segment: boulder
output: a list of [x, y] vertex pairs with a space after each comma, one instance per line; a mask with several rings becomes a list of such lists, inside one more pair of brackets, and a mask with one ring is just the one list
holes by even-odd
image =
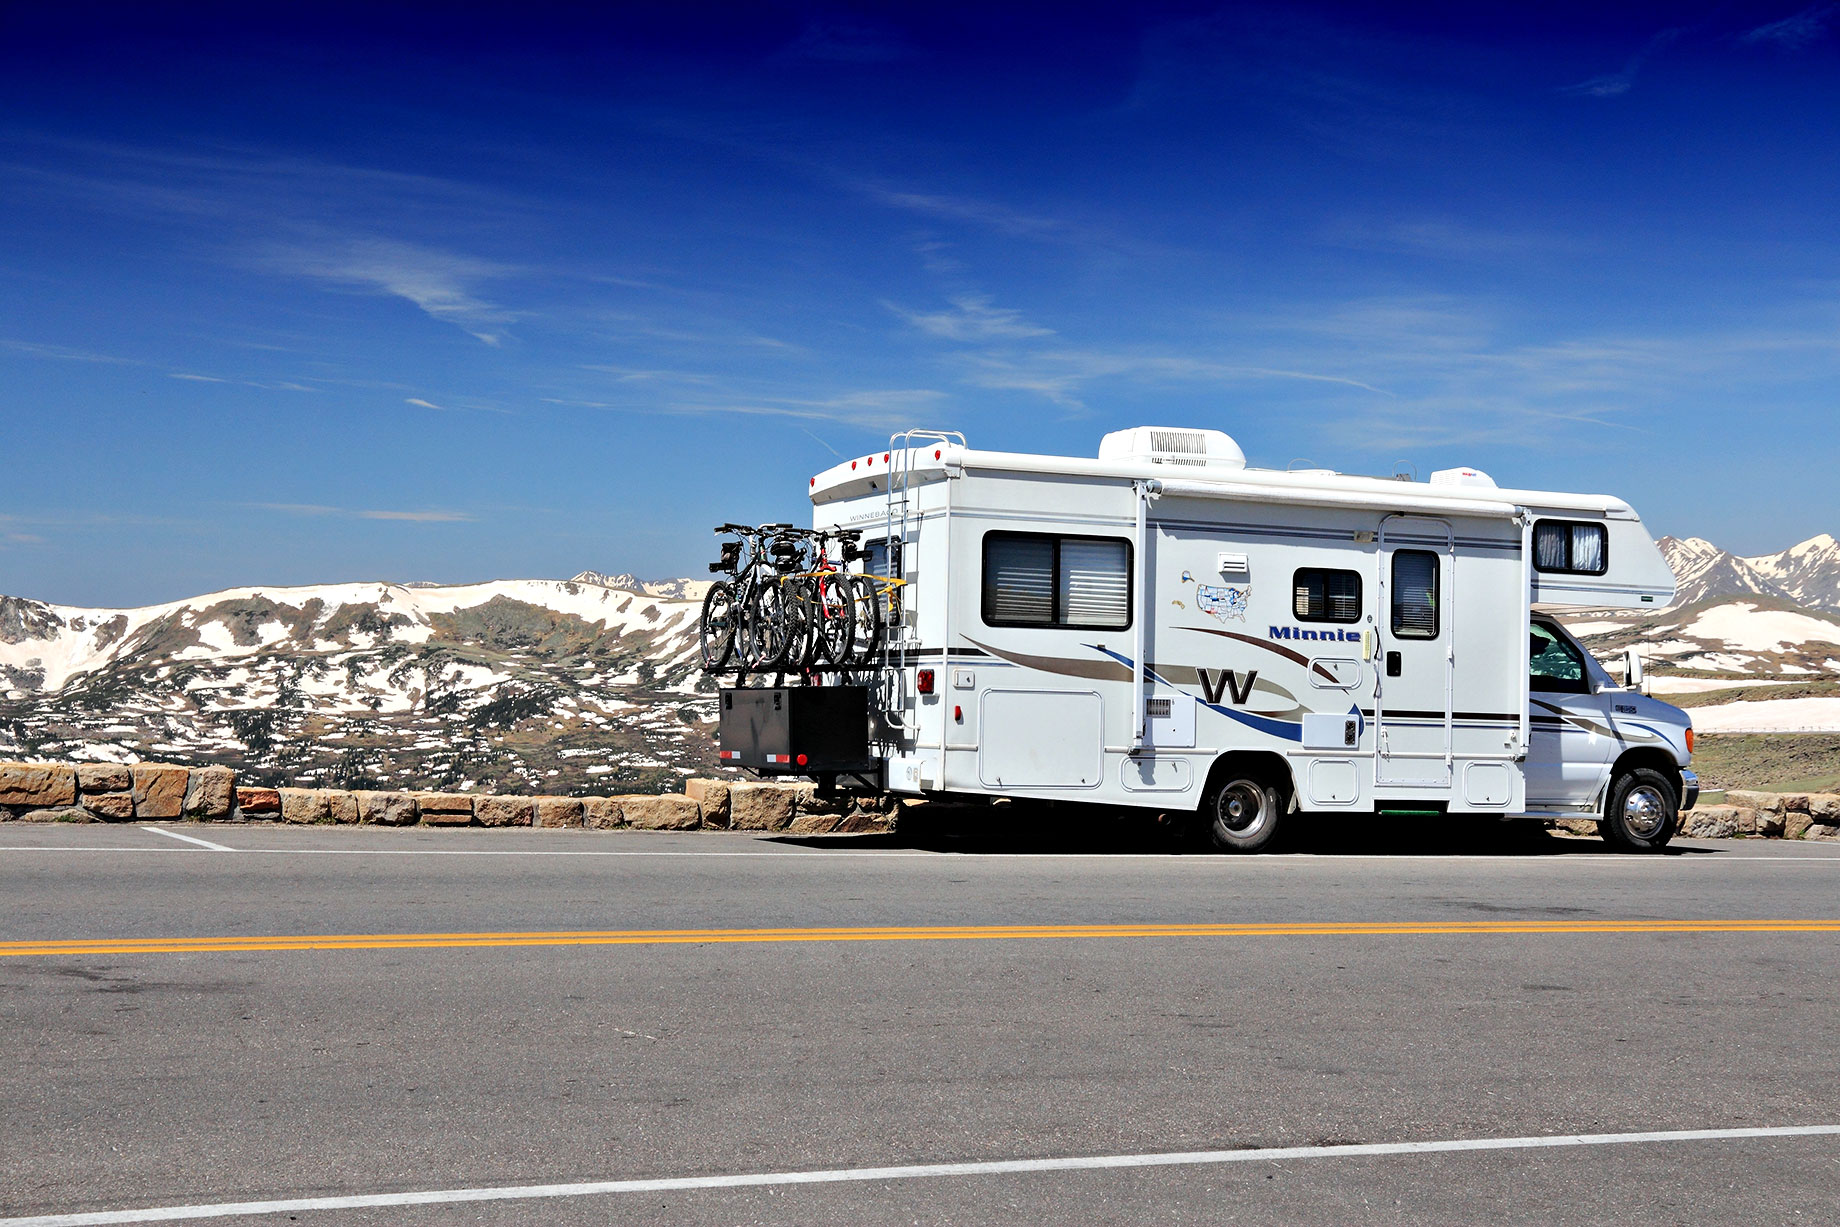
[[815, 813], [811, 814], [797, 814], [786, 829], [791, 833], [800, 834], [820, 834], [835, 832], [844, 823], [844, 816], [836, 813]]
[[359, 821], [378, 825], [401, 826], [414, 824], [417, 816], [415, 801], [407, 792], [373, 791], [354, 792], [358, 808]]
[[1554, 827], [1572, 834], [1582, 836], [1595, 836], [1598, 832], [1598, 820], [1591, 818], [1565, 818], [1552, 820]]
[[1809, 812], [1810, 804], [1810, 795], [1805, 793], [1781, 793], [1780, 795], [1784, 812]]
[[828, 797], [819, 796], [815, 783], [795, 784], [795, 807], [797, 815], [834, 815], [841, 818], [853, 809], [853, 798], [845, 792], [834, 792]]
[[282, 788], [278, 790], [280, 798], [280, 810], [283, 821], [300, 824], [317, 824], [332, 822], [332, 817], [328, 794], [320, 789]]
[[138, 764], [131, 767], [132, 787], [136, 818], [172, 819], [182, 816], [188, 787], [190, 772], [185, 767], [151, 764]]
[[1784, 811], [1783, 794], [1748, 790], [1731, 790], [1726, 793], [1726, 805], [1751, 809], [1763, 813], [1780, 813]]
[[1781, 833], [1783, 838], [1794, 840], [1803, 838], [1814, 820], [1807, 814], [1791, 814], [1785, 816], [1783, 828]]
[[790, 825], [795, 815], [798, 795], [796, 787], [771, 783], [737, 783], [729, 789], [731, 827], [738, 830], [784, 830]]
[[77, 772], [72, 766], [54, 764], [0, 763], [0, 805], [24, 806], [38, 808], [68, 806], [75, 803], [77, 788]]
[[419, 792], [414, 794], [416, 809], [422, 823], [429, 825], [470, 825], [473, 815], [473, 799], [469, 794], [432, 792]]
[[1760, 837], [1777, 838], [1782, 836], [1787, 819], [1794, 817], [1803, 817], [1799, 814], [1772, 814], [1752, 812], [1754, 819], [1754, 833]]
[[132, 792], [115, 792], [85, 795], [82, 799], [82, 807], [98, 818], [108, 821], [130, 821], [134, 816], [134, 801]]
[[625, 825], [625, 821], [620, 803], [616, 798], [606, 797], [588, 797], [582, 799], [583, 811], [583, 825], [590, 829], [616, 829]]
[[585, 803], [578, 798], [547, 796], [534, 799], [534, 826], [541, 828], [581, 828], [585, 823]]
[[1752, 809], [1735, 807], [1734, 815], [1740, 835], [1753, 836], [1757, 834], [1760, 819], [1765, 821], [1774, 820], [1780, 822], [1782, 814], [1762, 814]]
[[474, 817], [483, 827], [532, 826], [535, 805], [531, 797], [485, 795], [475, 798]]
[[280, 811], [281, 804], [279, 791], [273, 788], [257, 787], [237, 787], [235, 791], [236, 807], [245, 814], [274, 814]]
[[694, 829], [700, 825], [700, 808], [698, 803], [685, 796], [674, 794], [635, 794], [613, 798], [619, 805], [625, 824], [633, 828], [653, 830], [681, 830]]
[[229, 767], [212, 766], [190, 771], [183, 803], [184, 816], [205, 820], [222, 819], [228, 815], [235, 797], [235, 774]]
[[1738, 809], [1730, 804], [1696, 808], [1683, 816], [1682, 835], [1694, 838], [1719, 839], [1735, 837], [1739, 832]]
[[1840, 840], [1840, 825], [1818, 822], [1812, 822], [1803, 837], [1807, 840]]
[[699, 778], [693, 778], [685, 782], [684, 794], [699, 804], [705, 826], [725, 828], [730, 824], [730, 781]]
[[849, 834], [876, 832], [884, 832], [892, 829], [892, 819], [887, 815], [870, 810], [858, 809], [847, 815], [836, 829], [836, 833]]
[[337, 824], [357, 824], [360, 820], [360, 811], [356, 794], [349, 791], [329, 791], [325, 793], [331, 820]]
[[62, 806], [51, 808], [28, 809], [18, 815], [18, 821], [37, 823], [88, 823], [94, 820], [86, 810], [72, 806]]
[[1840, 794], [1810, 794], [1806, 810], [1815, 820], [1828, 823], [1840, 822]]
[[76, 766], [77, 786], [80, 791], [86, 793], [130, 792], [133, 786], [131, 772], [128, 766], [114, 763], [83, 763]]

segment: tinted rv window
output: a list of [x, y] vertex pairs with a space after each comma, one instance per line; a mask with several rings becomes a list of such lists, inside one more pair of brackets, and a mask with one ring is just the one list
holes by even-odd
[[1392, 557], [1391, 625], [1393, 634], [1401, 638], [1436, 638], [1439, 632], [1439, 555], [1424, 551], [1398, 551]]
[[986, 625], [1116, 629], [1128, 628], [1131, 619], [1129, 542], [1121, 539], [993, 532], [984, 537], [982, 615]]
[[1589, 683], [1584, 663], [1574, 648], [1549, 627], [1536, 622], [1531, 624], [1529, 649], [1530, 669], [1530, 689], [1536, 691], [1570, 693], [1589, 693]]
[[1607, 541], [1605, 525], [1565, 521], [1542, 520], [1536, 522], [1534, 530], [1534, 565], [1540, 572], [1601, 575], [1607, 572]]
[[1354, 623], [1360, 619], [1362, 586], [1359, 574], [1352, 571], [1315, 568], [1305, 568], [1295, 571], [1293, 585], [1294, 616], [1297, 620], [1342, 623]]

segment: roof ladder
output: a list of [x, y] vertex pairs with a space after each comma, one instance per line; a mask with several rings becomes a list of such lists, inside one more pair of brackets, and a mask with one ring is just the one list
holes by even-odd
[[[885, 497], [885, 566], [887, 578], [904, 579], [911, 504], [909, 496], [916, 449], [935, 444], [967, 448], [965, 437], [961, 432], [911, 429], [891, 435], [888, 452], [887, 487]], [[904, 593], [896, 606], [903, 615], [884, 624], [884, 715], [890, 725], [907, 733], [914, 730], [903, 717], [907, 654], [910, 642], [904, 619], [909, 606]]]

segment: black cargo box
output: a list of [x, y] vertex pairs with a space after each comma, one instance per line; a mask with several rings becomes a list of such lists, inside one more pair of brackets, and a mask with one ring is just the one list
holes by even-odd
[[724, 765], [746, 767], [764, 774], [858, 773], [870, 770], [868, 689], [860, 686], [725, 688], [719, 692], [718, 748]]

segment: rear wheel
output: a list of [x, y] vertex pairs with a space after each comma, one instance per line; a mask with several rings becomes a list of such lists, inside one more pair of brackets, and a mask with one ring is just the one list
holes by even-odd
[[1678, 827], [1678, 792], [1675, 784], [1665, 773], [1653, 768], [1636, 768], [1617, 776], [1609, 792], [1605, 812], [1599, 823], [1599, 833], [1611, 846], [1628, 851], [1657, 851], [1665, 847]]
[[838, 668], [849, 667], [854, 641], [854, 610], [853, 589], [846, 577], [826, 573], [813, 580], [814, 596], [809, 612], [813, 620], [809, 641], [810, 645], [808, 664], [820, 667], [828, 665]]
[[1201, 814], [1209, 840], [1217, 849], [1236, 852], [1258, 852], [1268, 849], [1277, 837], [1286, 805], [1286, 797], [1281, 789], [1259, 775], [1248, 771], [1230, 769], [1222, 773], [1203, 801]]
[[782, 667], [793, 640], [793, 621], [792, 604], [778, 582], [769, 580], [755, 588], [743, 613], [741, 624], [741, 639], [744, 662], [751, 672], [769, 672]]
[[736, 613], [733, 587], [725, 581], [719, 581], [711, 585], [704, 599], [699, 627], [702, 667], [707, 672], [718, 672], [726, 666], [734, 653], [736, 634]]
[[883, 625], [879, 600], [879, 585], [873, 577], [863, 574], [854, 574], [848, 581], [854, 614], [851, 627], [852, 641], [849, 653], [849, 661], [853, 666], [864, 667], [872, 664], [881, 645]]

